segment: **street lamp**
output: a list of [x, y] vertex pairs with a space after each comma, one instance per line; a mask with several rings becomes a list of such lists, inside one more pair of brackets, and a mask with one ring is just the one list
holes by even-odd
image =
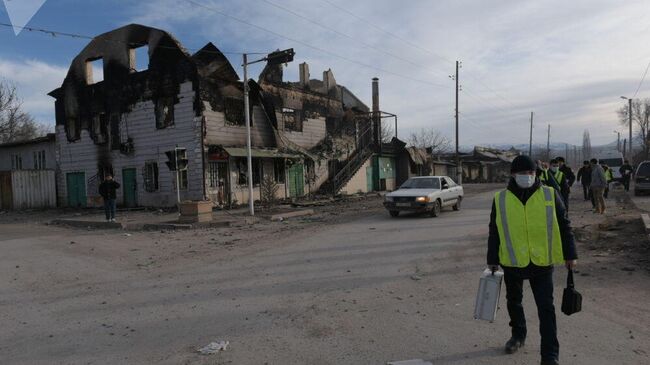
[[248, 79], [247, 66], [251, 64], [267, 61], [267, 65], [274, 65], [291, 62], [293, 60], [295, 53], [293, 48], [280, 51], [270, 53], [265, 57], [261, 59], [249, 62], [245, 52], [243, 55], [244, 91], [244, 109], [247, 134], [247, 179], [249, 194], [249, 211], [251, 216], [254, 216], [254, 202], [253, 191], [252, 170], [251, 129], [249, 103], [249, 94]]
[[632, 155], [633, 148], [632, 150], [632, 99], [624, 96], [620, 96], [621, 99], [628, 100], [629, 110], [628, 109], [629, 125], [629, 143], [628, 141], [629, 149], [629, 153], [626, 157], [630, 158], [634, 157]]

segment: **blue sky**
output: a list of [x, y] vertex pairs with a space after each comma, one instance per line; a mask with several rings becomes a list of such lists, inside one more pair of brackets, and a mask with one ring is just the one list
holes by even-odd
[[[402, 137], [420, 128], [434, 127], [453, 138], [454, 83], [447, 76], [453, 72], [455, 59], [461, 59], [461, 144], [526, 143], [528, 139], [528, 120], [531, 110], [535, 111], [534, 141], [545, 142], [546, 124], [552, 124], [552, 141], [581, 144], [583, 129], [589, 129], [594, 143], [608, 143], [615, 139], [614, 129], [620, 130], [615, 110], [624, 103], [618, 96], [634, 94], [650, 57], [650, 9], [646, 1], [580, 0], [570, 2], [555, 0], [541, 2], [460, 0], [435, 1], [419, 0], [400, 2], [385, 0], [150, 0], [146, 1], [124, 0], [47, 0], [27, 25], [34, 27], [93, 36], [129, 23], [141, 23], [170, 31], [191, 51], [211, 41], [224, 51], [264, 52], [291, 47], [296, 50], [296, 60], [285, 70], [285, 79], [296, 80], [298, 63], [309, 62], [312, 78], [321, 78], [324, 70], [331, 68], [338, 83], [346, 85], [369, 104], [371, 77], [379, 76], [381, 109], [399, 114], [399, 132]], [[44, 123], [53, 124], [53, 100], [45, 94], [60, 85], [70, 62], [88, 41], [23, 31], [17, 37], [11, 28], [0, 27], [0, 76], [17, 84], [26, 109]], [[223, 16], [220, 11], [272, 31], [268, 32]], [[649, 79], [641, 88], [636, 97], [650, 97]], [[10, 22], [5, 7], [0, 2], [0, 23]], [[231, 62], [238, 66], [240, 55], [230, 55]], [[261, 67], [254, 67], [251, 74], [256, 77]], [[207, 6], [202, 9], [191, 2]]]

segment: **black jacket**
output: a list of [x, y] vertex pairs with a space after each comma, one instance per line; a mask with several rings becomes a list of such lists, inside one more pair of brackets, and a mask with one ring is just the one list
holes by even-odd
[[589, 186], [591, 183], [591, 167], [589, 166], [583, 166], [578, 170], [577, 179], [577, 180], [582, 182], [580, 183], [585, 186]]
[[[577, 259], [575, 243], [570, 221], [567, 216], [565, 207], [562, 199], [556, 190], [555, 199], [556, 214], [562, 241], [563, 254], [565, 260], [572, 260]], [[487, 258], [487, 265], [499, 265], [499, 252], [500, 240], [496, 220], [496, 207], [493, 201], [489, 227], [489, 232]], [[518, 186], [513, 178], [511, 178], [507, 189], [520, 199], [523, 204], [542, 186], [538, 179], [534, 186], [529, 189], [523, 189]], [[537, 266], [531, 263], [528, 268]]]
[[120, 188], [120, 184], [116, 182], [113, 180], [104, 180], [99, 186], [99, 193], [102, 197], [104, 199], [116, 199], [116, 190]]
[[[634, 173], [633, 168], [630, 164], [623, 164], [619, 169], [619, 173], [620, 173], [623, 179], [630, 179], [633, 174]], [[627, 175], [626, 173], [627, 171]]]

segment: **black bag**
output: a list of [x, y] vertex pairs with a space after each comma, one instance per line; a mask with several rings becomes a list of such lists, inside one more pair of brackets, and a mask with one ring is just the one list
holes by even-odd
[[575, 290], [574, 285], [573, 274], [573, 270], [569, 269], [568, 273], [567, 282], [567, 288], [564, 289], [561, 308], [562, 312], [567, 315], [570, 315], [581, 311], [582, 297], [580, 293]]

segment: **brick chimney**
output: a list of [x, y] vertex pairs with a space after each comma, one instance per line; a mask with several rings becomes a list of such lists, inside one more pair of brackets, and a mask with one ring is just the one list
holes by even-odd
[[309, 86], [310, 75], [309, 74], [309, 68], [308, 63], [304, 62], [300, 64], [299, 65], [299, 74], [300, 84], [303, 88]]

